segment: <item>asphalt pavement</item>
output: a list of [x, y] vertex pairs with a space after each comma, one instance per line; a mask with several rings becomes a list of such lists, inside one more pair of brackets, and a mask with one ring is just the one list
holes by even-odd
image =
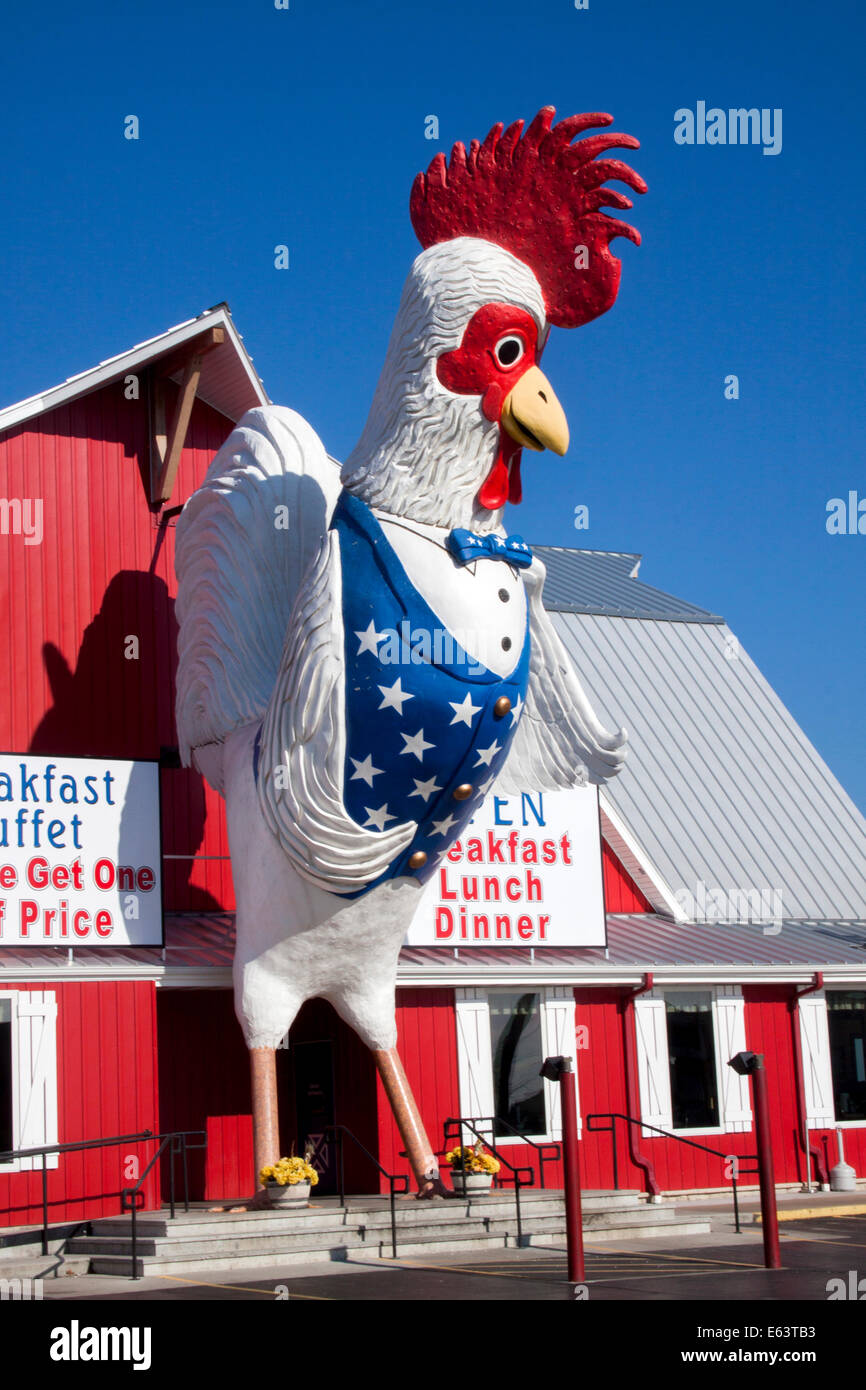
[[866, 1300], [866, 1215], [784, 1221], [780, 1227], [782, 1269], [765, 1269], [760, 1225], [751, 1224], [739, 1235], [725, 1230], [699, 1237], [586, 1245], [586, 1277], [577, 1289], [569, 1282], [565, 1252], [556, 1246], [475, 1252], [429, 1258], [357, 1259], [305, 1265], [274, 1265], [266, 1270], [181, 1276], [152, 1276], [138, 1281], [93, 1275], [44, 1280], [43, 1299], [83, 1301], [300, 1301], [429, 1302], [433, 1301], [704, 1302], [825, 1302]]

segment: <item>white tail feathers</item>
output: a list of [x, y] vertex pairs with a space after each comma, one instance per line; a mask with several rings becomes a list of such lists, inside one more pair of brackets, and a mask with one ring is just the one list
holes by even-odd
[[202, 750], [196, 764], [221, 791], [220, 759], [207, 746], [219, 746], [231, 731], [263, 717], [276, 683], [290, 613], [304, 574], [318, 552], [340, 490], [339, 466], [328, 457], [316, 433], [298, 414], [284, 407], [262, 407], [247, 413], [215, 457], [201, 486], [185, 505], [177, 527], [176, 567], [179, 584], [176, 611], [180, 627], [176, 714], [181, 757], [188, 766], [196, 749]]

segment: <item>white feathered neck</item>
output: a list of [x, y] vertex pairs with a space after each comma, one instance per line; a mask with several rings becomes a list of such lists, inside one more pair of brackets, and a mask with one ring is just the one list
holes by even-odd
[[458, 347], [471, 316], [486, 303], [510, 303], [531, 313], [538, 324], [540, 341], [547, 328], [541, 289], [530, 268], [508, 252], [484, 240], [464, 237], [435, 245], [418, 255], [405, 283], [386, 358], [363, 434], [342, 469], [343, 486], [369, 504], [394, 515], [442, 527], [464, 526], [486, 533], [501, 526], [502, 510], [491, 512], [477, 504], [477, 494], [496, 458], [500, 426], [483, 415], [480, 396], [459, 396], [445, 389], [436, 374], [437, 357]]

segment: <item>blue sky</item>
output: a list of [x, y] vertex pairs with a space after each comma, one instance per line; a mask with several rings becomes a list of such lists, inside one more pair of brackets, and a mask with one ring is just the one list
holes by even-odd
[[[858, 804], [866, 810], [864, 587], [866, 535], [830, 536], [825, 527], [827, 499], [865, 493], [864, 434], [863, 187], [862, 10], [849, 0], [824, 8], [798, 0], [736, 0], [708, 8], [687, 0], [593, 0], [581, 11], [569, 0], [440, 0], [434, 5], [293, 0], [281, 11], [269, 0], [61, 4], [48, 0], [37, 8], [7, 5], [0, 27], [2, 161], [0, 165], [0, 404], [11, 404], [226, 298], [272, 398], [305, 414], [337, 457], [345, 457], [364, 424], [406, 271], [418, 249], [406, 211], [412, 178], [440, 150], [551, 103], [560, 114], [605, 109], [643, 144], [630, 160], [651, 186], [630, 215], [645, 237], [640, 250], [621, 240], [622, 289], [614, 310], [585, 329], [553, 332], [543, 363], [571, 422], [572, 444], [566, 459], [525, 457], [525, 502], [506, 521], [537, 542], [643, 552], [642, 579], [722, 614]], [[782, 109], [782, 152], [765, 156], [760, 146], [676, 144], [674, 111], [706, 106]], [[275, 270], [273, 247], [290, 246], [290, 270]], [[574, 530], [574, 508], [589, 506], [590, 530]], [[139, 141], [122, 138], [128, 114], [140, 118]], [[425, 140], [425, 116], [438, 116], [440, 141]], [[739, 400], [724, 399], [724, 380], [739, 376]]]

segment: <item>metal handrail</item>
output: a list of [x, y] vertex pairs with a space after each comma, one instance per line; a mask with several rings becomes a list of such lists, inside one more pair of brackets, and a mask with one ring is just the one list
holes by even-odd
[[[733, 1202], [736, 1234], [741, 1232], [737, 1180], [738, 1169], [745, 1176], [759, 1173], [759, 1168], [749, 1169], [739, 1167], [742, 1160], [757, 1162], [757, 1154], [733, 1155], [648, 1123], [643, 1120], [620, 1112], [594, 1112], [586, 1116], [586, 1125], [589, 1132], [609, 1132], [612, 1136], [612, 1148], [615, 1190], [619, 1189], [616, 1134], [615, 1120], [619, 1119], [686, 1145], [714, 1155], [724, 1160], [733, 1160], [734, 1165], [731, 1177]], [[611, 1120], [609, 1125], [593, 1125], [593, 1120]]]
[[[188, 1168], [187, 1153], [189, 1149], [207, 1149], [207, 1131], [185, 1131], [181, 1132], [170, 1132], [164, 1135], [148, 1136], [161, 1141], [135, 1186], [121, 1189], [121, 1211], [131, 1213], [132, 1279], [138, 1279], [142, 1277], [138, 1271], [137, 1252], [137, 1227], [138, 1195], [143, 1196], [142, 1187], [151, 1170], [170, 1143], [169, 1187], [170, 1193], [170, 1218], [175, 1219], [175, 1171], [174, 1158], [180, 1153], [183, 1159], [184, 1212], [189, 1212]], [[191, 1136], [202, 1136], [203, 1143], [188, 1143]]]
[[388, 1181], [391, 1227], [392, 1258], [397, 1258], [395, 1194], [395, 1183], [402, 1184], [399, 1190], [402, 1196], [409, 1192], [409, 1180], [406, 1174], [390, 1174], [347, 1126], [332, 1123], [324, 1128], [308, 1160], [311, 1166], [331, 1134], [336, 1137], [339, 1161], [338, 1168], [339, 1174], [340, 1206], [345, 1207], [345, 1196], [343, 1136], [347, 1136], [353, 1142]]
[[[63, 1153], [117, 1145], [149, 1139], [153, 1137], [152, 1131], [147, 1130], [134, 1134], [115, 1136], [97, 1140], [75, 1141], [31, 1148], [6, 1151], [0, 1153], [0, 1163], [7, 1163], [19, 1158], [40, 1156], [44, 1157], [54, 1153]], [[42, 1255], [48, 1255], [48, 1166], [43, 1162], [42, 1167], [42, 1204], [43, 1208]]]
[[[535, 1180], [534, 1170], [530, 1167], [513, 1165], [505, 1156], [496, 1149], [494, 1142], [476, 1128], [476, 1121], [461, 1117], [450, 1117], [444, 1121], [443, 1132], [443, 1140], [446, 1148], [450, 1138], [456, 1137], [462, 1147], [462, 1132], [464, 1128], [475, 1134], [476, 1138], [489, 1149], [496, 1159], [508, 1169], [514, 1182], [518, 1243], [522, 1245], [522, 1219], [520, 1195], [522, 1186], [534, 1186]], [[528, 1173], [528, 1180], [524, 1183], [521, 1177]], [[464, 1194], [472, 1204], [464, 1184]], [[484, 1124], [489, 1121], [482, 1118], [477, 1123]], [[451, 1129], [456, 1126], [456, 1135]]]
[[508, 1122], [497, 1116], [491, 1117], [473, 1117], [473, 1123], [482, 1126], [491, 1125], [491, 1131], [495, 1137], [498, 1130], [504, 1129], [508, 1131], [509, 1135], [518, 1139], [535, 1150], [538, 1158], [540, 1185], [541, 1189], [546, 1190], [545, 1174], [544, 1165], [546, 1161], [556, 1161], [562, 1158], [562, 1145], [555, 1141], [543, 1141], [535, 1140], [517, 1129]]

